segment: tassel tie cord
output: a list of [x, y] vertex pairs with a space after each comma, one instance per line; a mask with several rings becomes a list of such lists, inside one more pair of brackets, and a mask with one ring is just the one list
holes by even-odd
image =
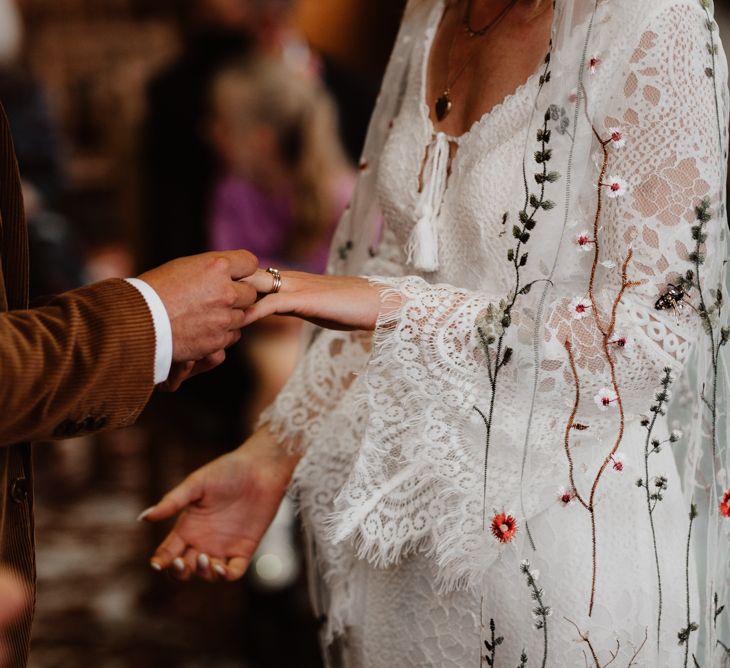
[[428, 148], [423, 168], [422, 187], [416, 207], [416, 222], [407, 246], [407, 262], [416, 269], [425, 272], [433, 272], [439, 269], [437, 223], [447, 185], [450, 159], [450, 143], [446, 134], [439, 132], [432, 143]]

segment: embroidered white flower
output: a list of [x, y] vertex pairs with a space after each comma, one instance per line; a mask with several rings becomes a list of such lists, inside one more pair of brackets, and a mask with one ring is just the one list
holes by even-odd
[[604, 268], [611, 269], [615, 269], [618, 265], [614, 262], [609, 260], [607, 260], [600, 263]]
[[591, 302], [587, 298], [579, 297], [575, 297], [570, 304], [570, 311], [573, 318], [579, 320], [585, 318], [591, 308]]
[[669, 438], [670, 442], [674, 443], [680, 440], [683, 436], [683, 432], [679, 429], [674, 429], [670, 434]]
[[594, 241], [591, 234], [588, 230], [583, 230], [576, 236], [575, 241], [577, 247], [579, 251], [586, 252], [590, 251]]
[[621, 129], [617, 127], [609, 128], [610, 138], [609, 144], [616, 149], [620, 149], [624, 147], [626, 143], [623, 133]]
[[624, 179], [616, 176], [612, 176], [608, 178], [607, 182], [603, 184], [608, 190], [608, 198], [617, 198], [622, 197], [628, 193], [628, 185]]
[[615, 453], [611, 458], [613, 469], [619, 472], [622, 472], [627, 461], [626, 457], [621, 453]]
[[603, 387], [594, 397], [594, 401], [599, 408], [603, 411], [608, 410], [614, 402], [618, 399], [617, 395], [613, 389], [608, 387]]

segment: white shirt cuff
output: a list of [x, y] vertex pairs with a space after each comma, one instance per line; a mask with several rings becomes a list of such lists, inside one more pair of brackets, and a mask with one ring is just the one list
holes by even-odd
[[158, 384], [167, 381], [172, 363], [173, 341], [170, 321], [165, 306], [156, 291], [146, 282], [136, 278], [124, 279], [137, 289], [145, 299], [152, 316], [156, 342], [154, 384]]

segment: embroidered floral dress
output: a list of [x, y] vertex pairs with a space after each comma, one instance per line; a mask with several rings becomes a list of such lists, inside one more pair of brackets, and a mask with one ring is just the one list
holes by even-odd
[[403, 307], [381, 319], [374, 334], [313, 331], [310, 345], [292, 379], [263, 418], [282, 441], [305, 452], [293, 484], [307, 532], [312, 589], [331, 666], [605, 666], [721, 665], [730, 645], [725, 604], [728, 580], [728, 475], [726, 466], [725, 273], [727, 225], [724, 205], [727, 150], [727, 71], [709, 1], [701, 0], [557, 0], [550, 55], [537, 73], [459, 138], [434, 132], [425, 103], [426, 63], [444, 8], [444, 0], [411, 0], [372, 123], [353, 203], [337, 231], [329, 271], [366, 275], [384, 291], [399, 293]]

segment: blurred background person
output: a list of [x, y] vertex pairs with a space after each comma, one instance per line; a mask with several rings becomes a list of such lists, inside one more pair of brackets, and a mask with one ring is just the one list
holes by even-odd
[[44, 297], [76, 288], [82, 284], [82, 260], [73, 231], [67, 220], [56, 211], [64, 180], [63, 148], [59, 130], [50, 110], [46, 92], [22, 61], [24, 30], [19, 10], [12, 0], [0, 0], [0, 97], [13, 132], [16, 154], [21, 172], [26, 219], [28, 226], [30, 253], [35, 258], [30, 277], [30, 304], [36, 303]]

